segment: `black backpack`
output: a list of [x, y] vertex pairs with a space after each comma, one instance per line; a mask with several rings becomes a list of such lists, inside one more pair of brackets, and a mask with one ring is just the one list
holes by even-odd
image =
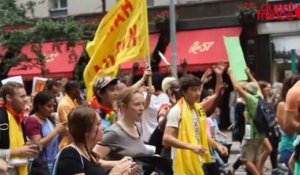
[[274, 135], [275, 137], [279, 137], [280, 132], [279, 129], [276, 119], [276, 116], [275, 111], [263, 98], [259, 97], [258, 98], [258, 104], [256, 114], [254, 118], [254, 123], [259, 133], [264, 133], [268, 136]]

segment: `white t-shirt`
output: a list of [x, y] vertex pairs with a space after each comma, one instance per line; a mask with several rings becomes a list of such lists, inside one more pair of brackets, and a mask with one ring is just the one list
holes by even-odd
[[[158, 125], [157, 116], [158, 111], [163, 104], [169, 104], [169, 98], [167, 94], [162, 92], [158, 95], [152, 95], [151, 98], [149, 106], [149, 108], [144, 111], [142, 119], [142, 123], [143, 133], [142, 135], [143, 141], [148, 142], [150, 137], [157, 126]], [[144, 93], [144, 97], [146, 98], [147, 94], [148, 93]]]
[[[170, 109], [170, 110], [167, 116], [167, 120], [166, 127], [170, 127], [179, 128], [179, 125], [181, 121], [181, 110], [179, 105], [177, 104]], [[195, 136], [198, 141], [200, 137], [199, 132], [200, 134], [200, 126], [198, 121], [198, 117], [196, 111], [192, 109], [191, 111], [192, 113], [192, 124], [194, 127]], [[172, 147], [171, 159], [172, 158], [173, 160], [175, 153], [175, 148]]]

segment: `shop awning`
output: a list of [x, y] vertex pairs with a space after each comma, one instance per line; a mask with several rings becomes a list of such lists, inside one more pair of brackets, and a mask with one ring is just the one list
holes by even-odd
[[20, 75], [26, 80], [31, 80], [35, 76], [42, 76], [40, 64], [37, 64], [37, 56], [34, 52], [34, 50], [42, 50], [36, 53], [42, 53], [44, 57], [45, 55], [46, 61], [45, 65], [46, 71], [45, 77], [50, 78], [59, 78], [63, 77], [72, 78], [75, 66], [77, 63], [84, 49], [84, 45], [83, 42], [77, 42], [74, 47], [68, 47], [66, 40], [61, 42], [45, 42], [40, 45], [35, 43], [31, 44], [28, 44], [23, 47], [21, 51], [21, 55], [25, 55], [32, 60], [28, 61], [24, 61], [20, 63], [16, 66], [10, 69], [8, 76], [13, 76]]
[[[153, 33], [155, 34], [150, 34], [149, 39], [150, 51], [150, 55], [154, 50], [155, 48], [159, 38], [159, 34], [157, 33]], [[128, 62], [127, 62], [123, 64], [120, 65], [120, 67], [122, 70], [129, 71], [132, 67], [134, 62], [138, 62], [137, 61], [137, 60], [132, 61]], [[145, 59], [140, 59], [142, 60], [138, 60], [143, 67], [145, 61], [143, 60]]]
[[[188, 71], [202, 71], [213, 64], [220, 62], [228, 62], [228, 58], [224, 41], [223, 37], [239, 36], [241, 32], [241, 27], [228, 27], [226, 28], [222, 28], [199, 30], [185, 31], [181, 31], [176, 33], [177, 61], [177, 65], [180, 65], [184, 59], [186, 59], [188, 64]], [[167, 59], [172, 65], [171, 56], [171, 45], [170, 43], [165, 53]], [[160, 67], [165, 67], [162, 62]], [[180, 72], [180, 66], [178, 68]]]

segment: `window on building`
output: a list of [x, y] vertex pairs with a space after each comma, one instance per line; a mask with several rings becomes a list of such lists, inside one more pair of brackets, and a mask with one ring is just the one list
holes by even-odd
[[54, 10], [57, 9], [63, 9], [67, 8], [67, 0], [51, 0], [51, 7], [53, 8], [50, 8]]
[[147, 0], [147, 6], [149, 7], [153, 7], [154, 5], [154, 0]]

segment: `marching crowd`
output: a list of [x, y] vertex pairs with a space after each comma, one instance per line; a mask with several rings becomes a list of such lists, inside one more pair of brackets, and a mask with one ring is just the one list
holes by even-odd
[[[121, 175], [146, 174], [205, 175], [232, 174], [243, 164], [248, 174], [255, 175], [261, 175], [265, 173], [265, 161], [270, 157], [273, 175], [280, 174], [278, 163], [284, 163], [288, 169], [288, 174], [299, 174], [300, 122], [299, 114], [300, 86], [300, 75], [293, 75], [284, 81], [280, 92], [273, 92], [270, 83], [263, 81], [257, 81], [248, 68], [244, 69], [250, 81], [238, 81], [232, 72], [231, 68], [224, 64], [220, 63], [205, 71], [200, 79], [194, 75], [185, 73], [179, 79], [170, 76], [166, 77], [159, 73], [152, 73], [150, 68], [146, 68], [142, 77], [138, 81], [133, 78], [134, 71], [127, 77], [100, 76], [94, 83], [93, 90], [94, 95], [89, 101], [83, 97], [80, 85], [77, 81], [71, 80], [64, 83], [57, 80], [48, 80], [44, 90], [34, 95], [32, 99], [27, 96], [24, 85], [16, 82], [9, 82], [1, 86], [0, 129], [0, 174], [21, 175], [70, 175], [81, 174], [94, 175], [98, 174]], [[241, 143], [241, 154], [233, 164], [229, 165], [227, 161], [230, 154], [230, 144], [226, 139], [227, 135], [221, 132], [218, 126], [222, 117], [219, 106], [228, 85], [222, 80], [226, 73], [229, 77], [233, 86], [233, 90], [230, 102], [233, 140]], [[207, 90], [204, 85], [211, 81], [213, 75], [215, 88]], [[258, 117], [267, 118], [267, 126], [261, 128]], [[151, 86], [146, 85], [149, 78], [153, 80]]]

